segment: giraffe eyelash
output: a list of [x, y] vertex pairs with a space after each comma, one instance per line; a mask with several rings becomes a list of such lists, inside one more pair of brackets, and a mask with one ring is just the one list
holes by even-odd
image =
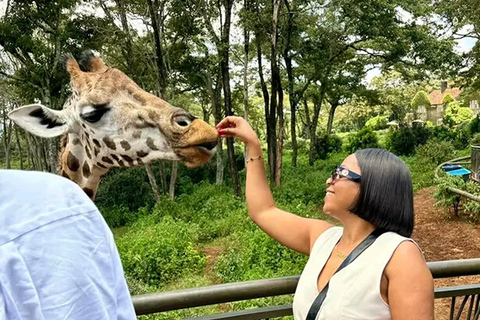
[[99, 121], [103, 116], [104, 114], [110, 110], [110, 108], [97, 108], [99, 109], [95, 109], [92, 111], [81, 115], [82, 119], [90, 123], [95, 123]]

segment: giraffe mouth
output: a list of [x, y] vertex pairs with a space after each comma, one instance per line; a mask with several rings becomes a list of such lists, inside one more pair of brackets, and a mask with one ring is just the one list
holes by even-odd
[[208, 142], [197, 145], [194, 146], [196, 147], [206, 149], [206, 150], [211, 151], [217, 146], [218, 142], [217, 139], [216, 141]]

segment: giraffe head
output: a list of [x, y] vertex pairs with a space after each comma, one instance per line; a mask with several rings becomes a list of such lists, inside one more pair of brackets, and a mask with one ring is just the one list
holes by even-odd
[[69, 74], [72, 94], [61, 110], [54, 110], [39, 104], [33, 104], [21, 107], [10, 112], [9, 117], [19, 125], [33, 134], [46, 138], [59, 136], [68, 133], [64, 150], [60, 158], [60, 164], [66, 175], [82, 186], [94, 170], [105, 173], [110, 167], [125, 167], [139, 165], [161, 159], [180, 160], [188, 167], [195, 167], [205, 164], [213, 155], [219, 137], [217, 131], [211, 126], [182, 109], [171, 105], [158, 97], [143, 90], [120, 70], [107, 67], [101, 58], [90, 52], [85, 53], [80, 62], [82, 69], [73, 57], [66, 58], [66, 67]]

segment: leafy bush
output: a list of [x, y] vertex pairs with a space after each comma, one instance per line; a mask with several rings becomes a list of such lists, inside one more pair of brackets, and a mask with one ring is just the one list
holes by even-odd
[[431, 105], [431, 103], [428, 94], [423, 90], [421, 90], [417, 92], [412, 100], [411, 105], [414, 110], [415, 110], [420, 106], [424, 106], [426, 107]]
[[273, 277], [284, 276], [301, 273], [302, 269], [306, 262], [307, 257], [291, 250], [280, 244], [267, 235], [261, 230], [257, 228], [253, 231], [239, 234], [235, 242], [240, 247], [234, 248], [230, 248], [218, 261], [215, 270], [220, 279], [225, 282], [232, 282], [243, 281]]
[[444, 119], [443, 117], [443, 122], [450, 127], [453, 127], [461, 123], [469, 121], [473, 116], [473, 112], [470, 108], [466, 107], [462, 107], [458, 102], [452, 102], [448, 104], [445, 110]]
[[378, 148], [379, 146], [378, 142], [378, 138], [374, 131], [369, 127], [365, 127], [350, 138], [346, 147], [346, 151], [349, 153], [353, 153], [358, 150], [368, 148]]
[[315, 148], [315, 153], [314, 160], [322, 159], [323, 160], [327, 158], [330, 153], [340, 151], [342, 148], [342, 140], [338, 136], [334, 135], [321, 134], [321, 135], [317, 137], [314, 148]]
[[433, 138], [435, 138], [439, 140], [447, 141], [451, 141], [453, 142], [455, 138], [455, 132], [444, 126], [435, 126], [434, 128], [433, 126], [432, 137]]
[[453, 141], [453, 144], [456, 149], [463, 149], [469, 146], [469, 142], [471, 138], [470, 127], [468, 122], [464, 122], [466, 123], [462, 123], [455, 128], [454, 133], [455, 137]]
[[393, 130], [388, 133], [386, 140], [386, 147], [392, 152], [397, 155], [410, 155], [414, 153], [417, 146], [425, 144], [431, 136], [432, 134], [431, 128], [424, 126], [415, 126], [413, 127], [404, 127], [397, 130]]
[[455, 100], [451, 93], [448, 93], [443, 96], [442, 103], [444, 106], [449, 104], [450, 103], [455, 101]]
[[372, 128], [374, 130], [379, 130], [387, 128], [388, 118], [387, 116], [382, 116], [378, 115], [378, 116], [371, 118], [366, 122], [365, 126], [368, 127]]
[[[480, 196], [480, 186], [478, 183], [471, 181], [466, 182], [460, 177], [453, 177], [447, 175], [436, 180], [436, 188], [434, 196], [438, 201], [435, 205], [450, 208], [460, 202], [460, 196], [447, 190], [447, 188], [454, 188], [462, 190], [472, 194], [476, 196]], [[464, 197], [461, 200], [463, 205], [462, 216], [470, 221], [477, 223], [480, 222], [480, 203]]]
[[451, 159], [454, 157], [455, 149], [452, 143], [448, 141], [444, 141], [435, 139], [430, 139], [426, 144], [418, 146], [416, 150], [416, 154], [418, 155], [419, 159], [422, 163], [432, 163], [436, 165]]
[[160, 287], [169, 281], [171, 281], [185, 273], [194, 272], [202, 272], [205, 266], [206, 259], [204, 254], [195, 249], [194, 244], [198, 239], [199, 227], [194, 224], [177, 221], [170, 217], [166, 217], [157, 223], [149, 226], [142, 224], [135, 226], [122, 236], [118, 238], [116, 242], [121, 256], [125, 273], [130, 277], [138, 280], [148, 285], [154, 285]]
[[478, 114], [474, 119], [471, 120], [469, 128], [470, 132], [472, 135], [476, 133], [480, 133], [480, 119]]

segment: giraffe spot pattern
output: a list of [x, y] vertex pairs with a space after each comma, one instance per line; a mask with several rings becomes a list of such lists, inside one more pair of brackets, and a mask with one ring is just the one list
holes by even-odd
[[88, 188], [83, 188], [83, 190], [87, 195], [88, 196], [92, 199], [94, 195], [94, 191], [92, 189]]
[[83, 176], [86, 178], [89, 178], [91, 174], [90, 168], [87, 162], [85, 161], [83, 166], [82, 169]]
[[133, 138], [138, 139], [141, 137], [142, 133], [140, 130], [136, 130], [138, 131], [134, 131], [132, 135]]
[[95, 146], [94, 151], [95, 157], [97, 157], [99, 153], [99, 149], [96, 147]]
[[125, 151], [127, 151], [131, 149], [131, 145], [125, 140], [122, 140], [120, 143], [120, 144]]
[[148, 155], [150, 153], [141, 150], [139, 151], [137, 151], [137, 156], [140, 157], [144, 157]]
[[120, 160], [119, 159], [119, 157], [117, 155], [113, 154], [111, 154], [111, 157], [116, 161]]
[[124, 162], [121, 160], [116, 161], [118, 162], [119, 166], [123, 168], [124, 167], [126, 166]]
[[93, 139], [94, 144], [99, 148], [101, 147], [100, 143], [97, 139]]
[[66, 178], [71, 180], [70, 176], [64, 171], [62, 169], [61, 175]]
[[113, 162], [109, 157], [105, 156], [101, 158], [101, 160], [106, 163], [111, 164], [113, 164]]
[[148, 139], [147, 137], [146, 143], [148, 147], [152, 150], [158, 151], [159, 150], [155, 145], [153, 139], [149, 137]]
[[91, 155], [90, 148], [87, 144], [85, 147], [85, 150], [88, 158], [90, 159], [92, 158]]
[[101, 163], [99, 161], [96, 165], [102, 168], [107, 169], [107, 167]]
[[114, 150], [116, 150], [116, 145], [110, 137], [105, 137], [102, 139], [106, 146], [111, 149]]
[[131, 165], [132, 167], [133, 163], [133, 159], [130, 157], [126, 155], [121, 155], [122, 158], [130, 164], [128, 165]]
[[78, 171], [80, 165], [78, 160], [70, 151], [67, 157], [67, 165], [70, 170], [74, 172]]
[[145, 163], [141, 160], [143, 159], [138, 158], [140, 159], [137, 159], [137, 161], [138, 165], [142, 165]]
[[72, 142], [74, 146], [75, 145], [80, 145], [81, 143], [80, 139], [78, 138], [74, 138]]

